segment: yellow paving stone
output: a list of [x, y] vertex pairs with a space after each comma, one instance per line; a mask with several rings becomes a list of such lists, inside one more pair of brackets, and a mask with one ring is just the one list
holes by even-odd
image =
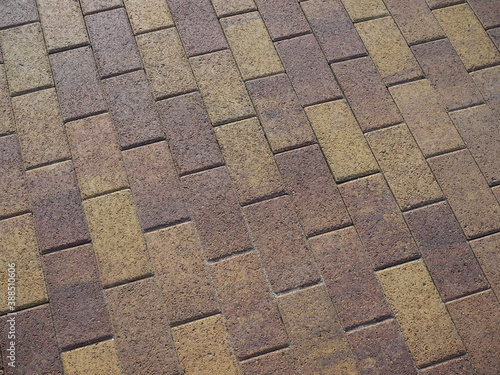
[[343, 4], [352, 20], [355, 22], [385, 15], [389, 14], [382, 0], [342, 0]]
[[143, 33], [165, 27], [173, 26], [174, 24], [171, 14], [166, 1], [164, 0], [149, 0], [145, 1], [141, 0], [124, 0], [124, 4], [134, 33], [135, 34]]
[[66, 375], [119, 375], [123, 374], [120, 369], [117, 355], [114, 340], [108, 340], [61, 353], [61, 358], [64, 370]]
[[7, 80], [5, 73], [5, 68], [3, 64], [0, 64], [0, 135], [6, 134], [15, 131], [15, 124], [11, 106], [9, 91]]
[[216, 12], [219, 17], [233, 14], [247, 12], [245, 11], [255, 10], [256, 8], [255, 4], [253, 0], [212, 0], [212, 3]]

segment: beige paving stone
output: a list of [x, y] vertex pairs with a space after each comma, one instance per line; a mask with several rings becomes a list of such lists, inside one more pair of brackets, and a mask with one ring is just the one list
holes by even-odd
[[64, 370], [66, 375], [100, 375], [104, 374], [111, 375], [121, 375], [122, 373], [119, 366], [114, 340], [105, 341], [75, 349], [61, 354], [61, 358]]
[[255, 4], [253, 0], [212, 0], [212, 3], [215, 9], [216, 13], [219, 17], [225, 16], [238, 13], [243, 13], [251, 10], [255, 10], [256, 8]]
[[164, 0], [150, 0], [146, 1], [138, 0], [124, 0], [124, 3], [134, 34], [143, 33], [161, 28], [173, 26], [174, 24], [171, 14], [166, 1]]
[[352, 20], [355, 22], [385, 15], [389, 14], [382, 0], [342, 0], [343, 3]]

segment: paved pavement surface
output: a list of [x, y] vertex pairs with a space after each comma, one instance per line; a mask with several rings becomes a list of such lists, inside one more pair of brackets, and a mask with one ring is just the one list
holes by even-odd
[[0, 337], [2, 374], [131, 375], [181, 374], [222, 375], [292, 374], [437, 375], [500, 374], [500, 1], [490, 0], [91, 0], [0, 0]]

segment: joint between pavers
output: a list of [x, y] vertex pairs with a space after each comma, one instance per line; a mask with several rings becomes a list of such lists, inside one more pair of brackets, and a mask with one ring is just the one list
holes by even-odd
[[423, 208], [429, 206], [446, 201], [446, 198], [442, 197], [438, 198], [421, 202], [420, 203], [407, 208], [402, 208], [399, 210], [403, 213], [406, 213], [411, 211], [414, 210]]
[[11, 93], [10, 95], [12, 98], [15, 97], [36, 92], [41, 91], [55, 87], [54, 84], [49, 84], [51, 85], [45, 85], [29, 89], [20, 91], [15, 93]]
[[103, 285], [103, 289], [106, 290], [125, 285], [129, 283], [130, 283], [147, 279], [152, 278], [155, 276], [153, 272], [147, 272], [149, 273], [132, 278], [115, 282], [111, 284], [107, 285]]
[[363, 323], [348, 327], [344, 328], [346, 333], [352, 332], [380, 324], [394, 318], [392, 314], [387, 314], [389, 315], [384, 315]]
[[288, 194], [285, 189], [277, 192], [247, 201], [241, 203], [241, 206], [244, 207], [259, 203], [266, 201], [284, 196], [287, 196]]
[[313, 34], [311, 30], [307, 31], [306, 31], [289, 35], [281, 37], [276, 38], [271, 41], [275, 42], [278, 42], [288, 40], [299, 37], [307, 35], [311, 35]]
[[193, 170], [191, 171], [180, 174], [179, 177], [181, 178], [195, 174], [202, 173], [207, 171], [225, 166], [225, 163], [217, 163], [210, 166]]
[[47, 51], [48, 53], [48, 55], [56, 54], [62, 52], [71, 50], [84, 47], [90, 46], [90, 43], [88, 42], [84, 42], [82, 43], [76, 44], [68, 46], [57, 48], [52, 49]]
[[159, 137], [148, 140], [141, 142], [136, 143], [121, 147], [120, 148], [121, 151], [125, 151], [132, 150], [136, 148], [153, 144], [158, 143], [164, 141], [166, 141], [166, 138], [162, 136], [160, 137]]
[[192, 222], [191, 218], [190, 217], [186, 217], [167, 223], [158, 225], [150, 228], [144, 229], [144, 233], [149, 233], [162, 230], [168, 228], [178, 225], [186, 223]]
[[260, 351], [254, 353], [249, 355], [238, 357], [237, 357], [239, 361], [246, 361], [267, 354], [279, 351], [290, 347], [289, 344], [282, 344], [284, 345], [279, 345]]
[[343, 224], [336, 226], [326, 228], [319, 230], [316, 231], [310, 234], [306, 235], [306, 238], [309, 239], [320, 236], [337, 231], [351, 227], [353, 227], [353, 223], [350, 221]]
[[199, 314], [184, 320], [177, 321], [170, 324], [170, 328], [174, 328], [177, 327], [204, 319], [220, 314], [221, 314], [221, 310], [214, 310], [210, 312], [205, 314]]
[[8, 215], [3, 215], [5, 216], [0, 215], [0, 220], [6, 220], [18, 217], [24, 215], [32, 213], [32, 211], [28, 210], [24, 210]]
[[303, 290], [314, 287], [320, 285], [325, 285], [325, 284], [322, 278], [320, 278], [316, 280], [299, 286], [282, 291], [274, 293], [276, 297], [280, 297], [284, 295], [291, 294], [291, 293]]
[[385, 265], [379, 267], [375, 267], [374, 270], [376, 272], [383, 271], [387, 269], [399, 266], [416, 261], [422, 258], [420, 254], [413, 256], [406, 259], [399, 260], [385, 264]]
[[94, 339], [88, 340], [81, 343], [76, 344], [68, 346], [61, 348], [61, 353], [68, 352], [77, 349], [96, 344], [109, 340], [114, 338], [113, 335], [107, 335]]
[[101, 111], [92, 112], [80, 116], [70, 117], [66, 119], [62, 119], [65, 124], [71, 122], [83, 119], [90, 117], [99, 115], [107, 113], [109, 113], [108, 110], [99, 110]]
[[71, 250], [80, 246], [91, 244], [91, 240], [83, 240], [79, 241], [76, 241], [72, 243], [58, 246], [47, 250], [41, 251], [41, 254], [44, 255], [52, 254], [58, 252], [66, 251], [67, 250]]
[[213, 264], [222, 261], [232, 258], [242, 255], [250, 253], [257, 250], [253, 247], [245, 249], [244, 250], [214, 258], [208, 259], [207, 257], [207, 263], [209, 264]]
[[27, 167], [24, 169], [27, 171], [35, 170], [36, 169], [45, 167], [58, 164], [63, 163], [67, 161], [71, 161], [73, 159], [69, 158], [60, 158], [62, 159], [58, 159], [42, 163]]

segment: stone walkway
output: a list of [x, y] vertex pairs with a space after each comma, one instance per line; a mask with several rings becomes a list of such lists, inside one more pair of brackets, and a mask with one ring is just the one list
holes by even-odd
[[439, 375], [500, 374], [500, 0], [122, 0], [0, 0], [0, 318], [1, 374], [132, 375], [180, 374], [221, 375], [329, 375]]

